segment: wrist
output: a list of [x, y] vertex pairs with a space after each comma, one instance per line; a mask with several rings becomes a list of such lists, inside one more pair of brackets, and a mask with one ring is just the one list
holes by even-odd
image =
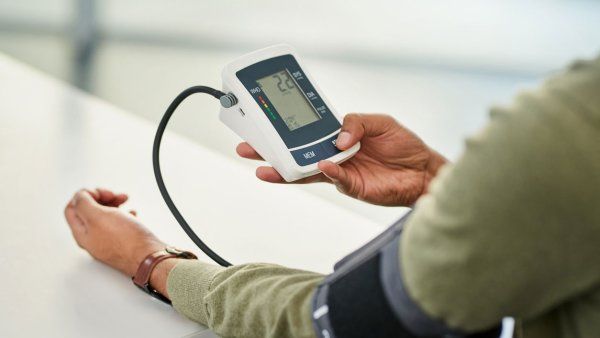
[[448, 163], [448, 160], [436, 151], [430, 148], [430, 157], [426, 169], [426, 174], [425, 185], [423, 190], [425, 194], [429, 189], [429, 185], [432, 180], [437, 176], [441, 167]]
[[181, 250], [171, 247], [162, 248], [162, 249], [152, 252], [141, 263], [132, 279], [133, 284], [150, 295], [168, 304], [171, 304], [167, 290], [167, 280], [170, 273], [177, 263], [178, 259], [197, 259], [196, 255], [188, 251]]
[[174, 257], [172, 258], [166, 259], [158, 263], [153, 270], [150, 275], [150, 285], [157, 291], [161, 294], [170, 299], [167, 288], [167, 284], [168, 276], [171, 271], [179, 262], [182, 259]]
[[124, 272], [129, 276], [134, 276], [136, 273], [139, 267], [146, 257], [151, 254], [158, 251], [164, 250], [167, 246], [166, 244], [156, 239], [139, 242], [131, 248], [131, 252], [127, 261], [126, 267]]

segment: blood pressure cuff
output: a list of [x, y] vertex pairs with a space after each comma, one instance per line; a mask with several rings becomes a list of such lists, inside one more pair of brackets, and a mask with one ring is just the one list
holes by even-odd
[[336, 263], [333, 273], [326, 278], [318, 288], [313, 299], [313, 324], [318, 338], [336, 338], [395, 337], [402, 338], [425, 337], [445, 337], [498, 338], [501, 333], [501, 324], [489, 331], [468, 335], [449, 328], [442, 322], [429, 316], [410, 298], [403, 284], [398, 255], [401, 235], [403, 225], [409, 217], [409, 213], [381, 234], [365, 245]]

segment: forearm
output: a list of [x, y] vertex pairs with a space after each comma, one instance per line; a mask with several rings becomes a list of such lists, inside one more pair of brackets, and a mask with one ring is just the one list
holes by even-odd
[[151, 284], [160, 292], [170, 298], [176, 310], [193, 320], [209, 327], [221, 336], [252, 337], [314, 337], [310, 313], [310, 306], [313, 292], [324, 276], [316, 273], [292, 269], [270, 264], [249, 264], [225, 268], [197, 261], [190, 261], [175, 259], [168, 259], [157, 266], [151, 277]]

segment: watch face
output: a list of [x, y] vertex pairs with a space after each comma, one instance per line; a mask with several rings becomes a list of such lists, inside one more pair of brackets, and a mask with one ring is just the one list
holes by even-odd
[[178, 256], [183, 254], [183, 252], [182, 251], [177, 249], [173, 247], [167, 247], [166, 246], [165, 251], [170, 254], [178, 255]]
[[165, 250], [167, 253], [175, 255], [180, 258], [191, 259], [197, 259], [197, 256], [194, 254], [188, 251], [179, 250], [179, 249], [172, 247], [166, 247]]

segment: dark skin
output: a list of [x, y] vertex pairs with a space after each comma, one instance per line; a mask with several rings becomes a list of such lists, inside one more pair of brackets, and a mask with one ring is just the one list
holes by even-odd
[[[338, 149], [347, 150], [359, 141], [361, 142], [361, 149], [355, 156], [339, 165], [328, 161], [320, 161], [318, 166], [322, 173], [292, 183], [309, 183], [322, 182], [333, 183], [340, 192], [368, 203], [387, 206], [411, 206], [426, 191], [430, 181], [436, 176], [438, 170], [447, 160], [431, 149], [416, 135], [389, 116], [376, 114], [348, 114], [344, 119], [342, 130], [337, 141]], [[262, 166], [256, 169], [256, 176], [263, 181], [274, 183], [286, 183], [273, 167]], [[263, 160], [260, 156], [249, 144], [244, 142], [238, 145], [236, 151], [241, 157], [258, 160]]]
[[[318, 167], [323, 173], [294, 182], [304, 184], [308, 183], [325, 182], [334, 184], [340, 192], [369, 203], [390, 206], [411, 206], [426, 192], [431, 181], [447, 161], [440, 155], [431, 149], [413, 133], [390, 117], [385, 115], [361, 114], [350, 114], [345, 117], [342, 128], [336, 144], [342, 151], [361, 141], [361, 148], [355, 156], [340, 165], [327, 161], [318, 162]], [[134, 275], [139, 265], [147, 255], [165, 248], [166, 244], [159, 239], [138, 220], [134, 211], [126, 212], [120, 207], [127, 201], [128, 195], [99, 188], [97, 189], [83, 189], [77, 192], [65, 208], [65, 216], [77, 244], [96, 259], [130, 276]], [[150, 282], [153, 287], [167, 297], [166, 283], [169, 272], [177, 263], [179, 259], [167, 259], [158, 264], [152, 273]], [[256, 176], [263, 181], [274, 183], [286, 183], [273, 167], [262, 166], [256, 169]], [[262, 160], [259, 154], [247, 143], [242, 143], [237, 146], [237, 153], [244, 158]]]

